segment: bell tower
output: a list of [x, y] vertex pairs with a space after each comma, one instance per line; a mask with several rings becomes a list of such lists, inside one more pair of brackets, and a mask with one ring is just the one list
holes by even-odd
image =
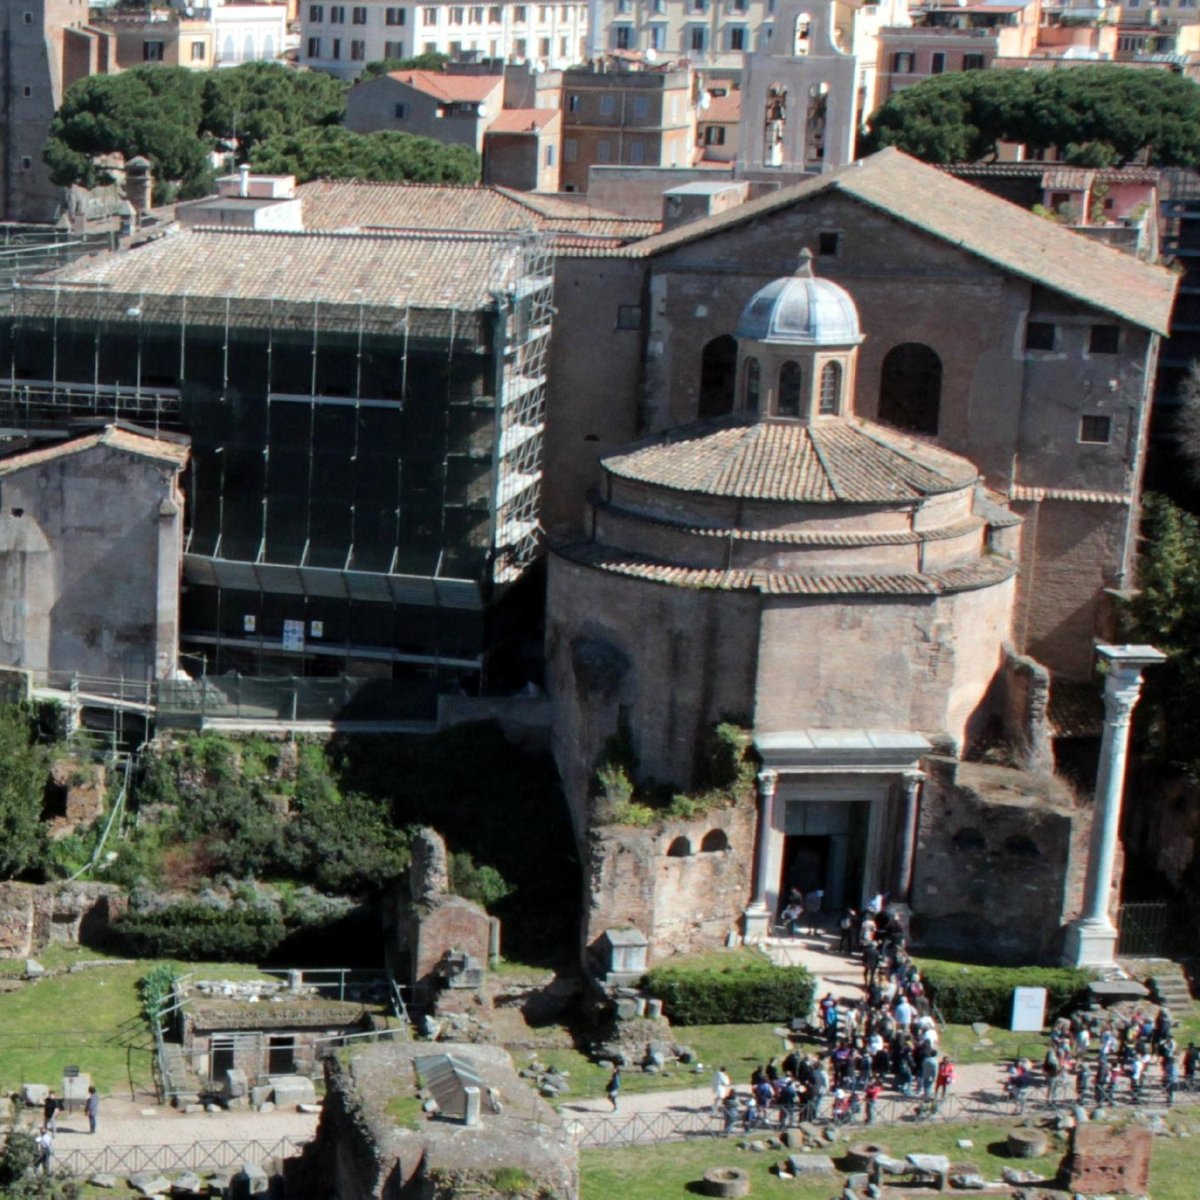
[[837, 20], [839, 8], [851, 23], [855, 17], [855, 8], [827, 0], [780, 0], [770, 41], [765, 48], [746, 56], [739, 138], [739, 175], [761, 175], [776, 170], [792, 173], [818, 173], [853, 160], [858, 122], [858, 59], [847, 50], [852, 26], [840, 29]]

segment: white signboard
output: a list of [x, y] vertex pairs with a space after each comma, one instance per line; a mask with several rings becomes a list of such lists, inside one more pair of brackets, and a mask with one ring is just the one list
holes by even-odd
[[1047, 989], [1043, 987], [1016, 987], [1013, 994], [1012, 1016], [1010, 1027], [1012, 1031], [1023, 1031], [1040, 1032], [1044, 1029], [1047, 994]]
[[304, 650], [304, 620], [285, 620], [283, 624], [282, 644], [283, 650], [300, 651]]

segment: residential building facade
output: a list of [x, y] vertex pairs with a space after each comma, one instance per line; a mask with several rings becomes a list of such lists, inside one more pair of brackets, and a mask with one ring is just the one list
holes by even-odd
[[577, 63], [583, 58], [588, 17], [587, 0], [569, 0], [553, 4], [502, 3], [490, 4], [388, 4], [373, 0], [358, 4], [331, 4], [323, 2], [302, 2], [300, 60], [304, 66], [354, 80], [368, 62], [408, 58], [427, 53], [443, 53], [455, 60], [507, 62], [537, 64], [540, 69], [556, 69]]

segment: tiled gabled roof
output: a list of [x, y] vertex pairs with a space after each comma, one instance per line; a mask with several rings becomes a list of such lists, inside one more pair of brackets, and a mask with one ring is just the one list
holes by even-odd
[[559, 110], [544, 108], [515, 108], [502, 110], [488, 126], [486, 132], [490, 134], [536, 134], [554, 121], [559, 115]]
[[114, 425], [109, 425], [98, 432], [53, 445], [16, 454], [0, 460], [0, 475], [9, 474], [87, 451], [101, 446], [114, 448], [135, 456], [152, 459], [180, 469], [186, 464], [189, 454], [188, 446], [175, 440], [162, 440]]
[[604, 470], [618, 477], [678, 491], [733, 498], [814, 503], [884, 503], [909, 500], [970, 486], [978, 477], [977, 469], [965, 459], [883, 427], [861, 421], [832, 421], [809, 426], [793, 421], [750, 421], [733, 417], [689, 425], [665, 437], [602, 458]]
[[1003, 270], [1158, 333], [1167, 333], [1177, 281], [1175, 274], [1076, 233], [889, 147], [860, 161], [645, 240], [618, 252], [621, 256], [649, 257], [751, 222], [826, 191], [837, 191], [978, 257]]
[[484, 101], [497, 89], [503, 85], [503, 75], [475, 75], [455, 74], [429, 70], [407, 70], [388, 73], [388, 77], [447, 103], [478, 103]]

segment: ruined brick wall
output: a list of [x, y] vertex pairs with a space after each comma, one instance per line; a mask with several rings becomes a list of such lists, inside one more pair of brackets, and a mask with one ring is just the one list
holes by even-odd
[[1130, 1125], [1121, 1129], [1087, 1125], [1072, 1129], [1071, 1149], [1063, 1164], [1063, 1186], [1074, 1195], [1148, 1195], [1153, 1134], [1144, 1126]]
[[1023, 765], [1029, 769], [1045, 771], [1052, 768], [1053, 758], [1047, 715], [1050, 691], [1050, 674], [1043, 665], [1028, 657], [1015, 654], [1011, 650], [1006, 653], [998, 685], [1001, 733]]
[[[653, 828], [603, 826], [591, 829], [588, 841], [585, 941], [592, 947], [606, 929], [633, 927], [645, 934], [650, 942], [648, 961], [723, 946], [729, 930], [738, 928], [741, 913], [750, 898], [754, 858], [756, 811], [753, 803], [718, 810], [695, 820], [666, 822]], [[724, 844], [722, 849], [703, 848]]]
[[1055, 961], [1060, 947], [1063, 925], [1079, 912], [1091, 822], [1091, 807], [1078, 806], [1063, 785], [1051, 777], [987, 765], [930, 759], [930, 773], [922, 793], [912, 897], [914, 942], [956, 953], [978, 953], [983, 946], [995, 959], [1019, 962]]
[[102, 941], [111, 922], [127, 909], [127, 901], [121, 889], [112, 884], [80, 883], [64, 885], [37, 885], [15, 882], [0, 883], [0, 958], [22, 958], [34, 955], [53, 941], [71, 944], [97, 945]]
[[411, 979], [414, 984], [431, 984], [434, 980], [434, 970], [448, 950], [461, 951], [475, 958], [481, 966], [487, 967], [489, 953], [490, 920], [485, 910], [471, 901], [455, 896], [443, 896], [425, 905], [414, 906], [410, 914]]

